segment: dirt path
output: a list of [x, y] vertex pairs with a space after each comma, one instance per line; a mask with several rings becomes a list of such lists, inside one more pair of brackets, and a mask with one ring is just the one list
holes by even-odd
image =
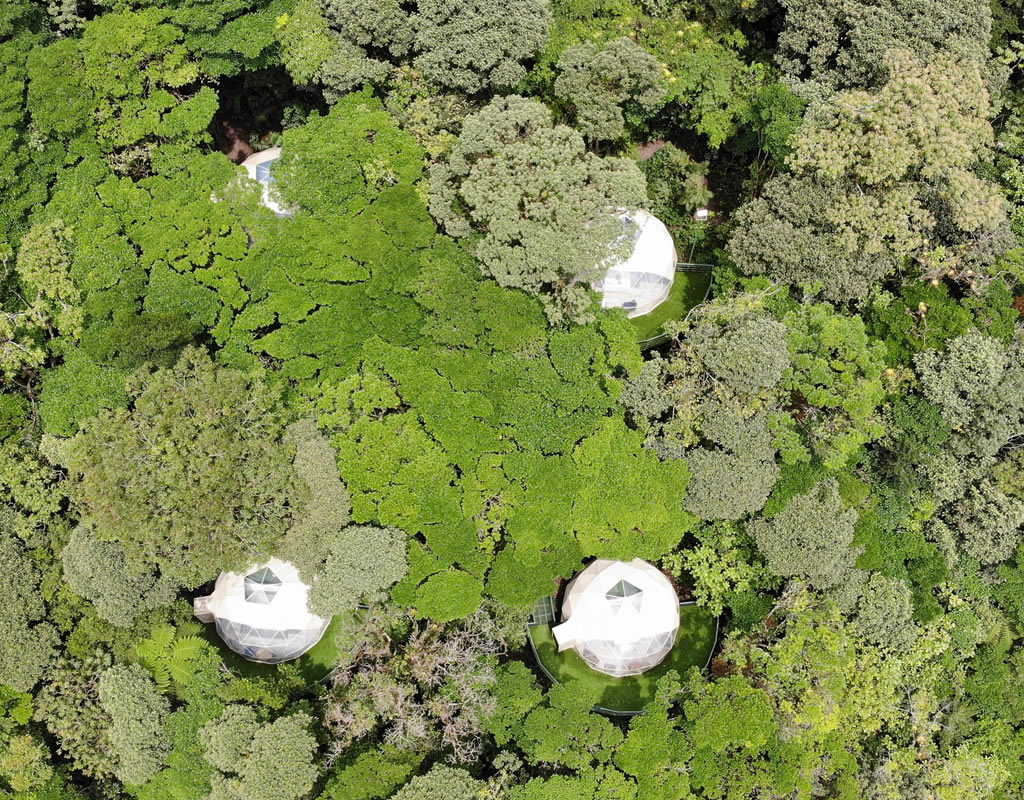
[[666, 145], [666, 140], [662, 139], [661, 139], [645, 143], [638, 148], [638, 159], [641, 161], [645, 161], [649, 159], [658, 151]]
[[233, 124], [226, 120], [222, 120], [220, 134], [217, 138], [220, 151], [236, 163], [240, 163], [255, 152], [249, 143], [249, 134], [244, 128]]

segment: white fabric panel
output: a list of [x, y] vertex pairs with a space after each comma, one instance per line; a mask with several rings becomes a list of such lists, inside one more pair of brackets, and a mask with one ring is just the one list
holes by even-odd
[[624, 262], [617, 257], [609, 266], [602, 278], [591, 285], [602, 294], [602, 308], [620, 307], [628, 310], [630, 318], [649, 312], [666, 299], [674, 279], [677, 259], [672, 236], [662, 222], [644, 210], [636, 210], [619, 215], [627, 231], [622, 235], [633, 238], [634, 246], [630, 256]]
[[265, 564], [251, 566], [247, 573], [221, 572], [211, 595], [194, 599], [195, 615], [205, 622], [214, 620], [219, 635], [231, 649], [250, 660], [276, 664], [300, 656], [320, 640], [330, 621], [311, 613], [308, 608], [308, 586], [301, 581], [298, 571], [291, 563], [273, 558]]
[[628, 562], [599, 559], [577, 574], [566, 588], [561, 611], [562, 623], [552, 629], [560, 651], [572, 648], [594, 669], [616, 677], [639, 674], [659, 664], [673, 647], [679, 625], [679, 600], [667, 577], [649, 563], [638, 559]]

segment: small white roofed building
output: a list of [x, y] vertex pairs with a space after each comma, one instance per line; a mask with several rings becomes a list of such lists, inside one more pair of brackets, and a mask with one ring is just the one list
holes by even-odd
[[218, 577], [212, 594], [194, 599], [194, 615], [204, 623], [215, 622], [217, 632], [230, 649], [251, 661], [274, 664], [299, 657], [319, 642], [330, 621], [309, 612], [308, 604], [308, 586], [301, 581], [298, 570], [290, 563], [273, 558], [261, 565], [252, 565], [247, 573], [222, 572]]
[[590, 564], [570, 581], [566, 588], [561, 608], [562, 623], [551, 628], [560, 652], [573, 647], [587, 664], [599, 672], [618, 677], [637, 675], [659, 664], [672, 649], [678, 632], [680, 615], [678, 598], [672, 585], [664, 574], [647, 562], [636, 558], [628, 562], [600, 559]]
[[632, 240], [633, 246], [630, 255], [624, 260], [616, 256], [603, 277], [592, 284], [594, 289], [602, 294], [602, 308], [623, 308], [631, 318], [651, 312], [667, 298], [674, 280], [677, 256], [672, 237], [664, 223], [643, 209], [619, 214], [626, 231], [621, 236]]
[[262, 188], [262, 203], [271, 210], [279, 217], [294, 217], [294, 212], [283, 207], [277, 202], [276, 192], [273, 188], [274, 182], [271, 166], [281, 155], [281, 147], [274, 147], [253, 154], [244, 160], [241, 165], [247, 172], [250, 178], [260, 183]]

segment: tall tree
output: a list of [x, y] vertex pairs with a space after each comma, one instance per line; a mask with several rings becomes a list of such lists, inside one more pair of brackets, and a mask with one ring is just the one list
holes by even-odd
[[267, 386], [262, 379], [214, 365], [203, 351], [187, 349], [173, 368], [144, 369], [135, 375], [128, 388], [133, 408], [105, 413], [83, 424], [83, 430], [67, 446], [67, 466], [72, 479], [69, 491], [84, 524], [100, 539], [119, 542], [131, 572], [142, 573], [148, 565], [157, 565], [162, 574], [183, 585], [197, 586], [223, 569], [241, 568], [268, 555], [289, 525], [289, 503], [301, 499], [289, 449], [280, 444], [285, 425], [279, 392]]
[[612, 209], [641, 207], [646, 199], [644, 178], [634, 162], [619, 158], [602, 158], [588, 152], [579, 133], [563, 125], [553, 125], [550, 111], [537, 101], [513, 95], [496, 99], [483, 109], [465, 119], [460, 137], [446, 162], [431, 167], [431, 212], [451, 236], [462, 238], [483, 234], [472, 246], [483, 270], [503, 286], [518, 288], [540, 295], [552, 322], [592, 320], [593, 316], [586, 283], [596, 280], [610, 257], [627, 253], [629, 242], [621, 241], [622, 224]]

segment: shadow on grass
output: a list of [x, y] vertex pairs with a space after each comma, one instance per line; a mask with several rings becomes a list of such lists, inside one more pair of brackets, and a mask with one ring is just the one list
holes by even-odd
[[680, 628], [673, 648], [662, 663], [641, 675], [617, 678], [595, 671], [572, 649], [559, 653], [550, 625], [536, 625], [528, 629], [539, 660], [543, 668], [560, 683], [579, 681], [596, 692], [598, 706], [613, 711], [628, 713], [639, 711], [654, 698], [657, 680], [673, 669], [682, 677], [693, 666], [705, 668], [716, 642], [718, 627], [716, 618], [705, 609], [694, 605], [680, 606]]
[[[345, 627], [345, 619], [340, 615], [333, 618], [319, 641], [310, 650], [294, 661], [307, 685], [310, 686], [326, 677], [339, 663], [339, 635]], [[225, 666], [235, 675], [242, 677], [272, 677], [278, 665], [249, 661], [230, 649], [218, 635], [214, 624], [204, 625], [200, 635], [210, 643], [218, 652]], [[357, 621], [364, 612], [360, 610], [352, 613]]]
[[662, 331], [662, 326], [670, 320], [681, 319], [694, 307], [703, 301], [712, 279], [711, 272], [677, 272], [668, 298], [650, 313], [630, 319], [636, 330], [638, 342], [658, 336]]

